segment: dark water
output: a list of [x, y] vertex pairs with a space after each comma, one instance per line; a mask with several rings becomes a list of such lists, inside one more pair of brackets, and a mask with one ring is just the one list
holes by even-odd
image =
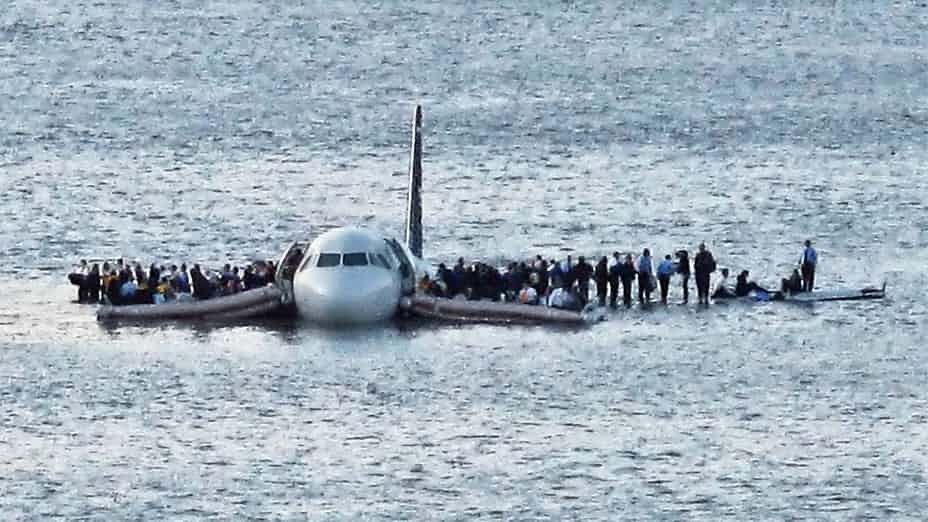
[[[5, 519], [584, 519], [921, 519], [928, 503], [925, 467], [928, 448], [925, 268], [928, 264], [928, 44], [928, 7], [918, 2], [859, 4], [697, 2], [607, 6], [590, 3], [250, 3], [230, 2], [13, 2], [0, 12], [0, 511]], [[797, 260], [801, 241], [810, 236], [820, 248], [822, 288], [889, 282], [888, 301], [800, 306], [769, 304], [622, 311], [589, 330], [426, 325], [337, 332], [288, 325], [101, 327], [90, 308], [74, 305], [63, 275], [79, 256], [215, 263], [278, 254], [290, 240], [351, 223], [398, 233], [402, 222], [409, 119], [420, 101], [426, 115], [426, 256], [431, 260], [604, 253], [649, 247], [660, 253], [706, 240], [723, 265], [747, 269], [771, 284]]]

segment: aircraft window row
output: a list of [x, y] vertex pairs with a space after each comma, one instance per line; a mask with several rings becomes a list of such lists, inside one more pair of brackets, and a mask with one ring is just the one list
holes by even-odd
[[385, 255], [381, 253], [372, 253], [356, 252], [343, 254], [337, 253], [328, 253], [312, 254], [315, 258], [313, 262], [308, 263], [308, 266], [314, 266], [322, 268], [331, 267], [336, 267], [341, 265], [348, 266], [364, 266], [371, 265], [380, 267], [389, 270], [393, 268], [391, 263]]

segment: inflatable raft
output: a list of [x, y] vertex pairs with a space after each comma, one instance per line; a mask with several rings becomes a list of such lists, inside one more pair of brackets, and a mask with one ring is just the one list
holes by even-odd
[[281, 307], [282, 291], [275, 286], [270, 285], [259, 289], [254, 289], [239, 293], [207, 300], [184, 302], [173, 302], [158, 304], [126, 305], [122, 306], [104, 305], [97, 310], [97, 320], [173, 320], [182, 319], [205, 320], [233, 320], [263, 316], [273, 313]]
[[586, 324], [593, 319], [582, 313], [543, 306], [532, 306], [521, 304], [484, 301], [469, 301], [434, 297], [418, 294], [403, 299], [400, 307], [418, 316], [449, 321], [503, 323], [534, 323], [576, 325]]

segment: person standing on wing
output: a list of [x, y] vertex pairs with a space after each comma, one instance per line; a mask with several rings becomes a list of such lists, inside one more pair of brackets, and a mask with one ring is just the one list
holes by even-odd
[[623, 290], [623, 303], [626, 308], [631, 307], [632, 290], [632, 286], [637, 275], [637, 270], [633, 260], [631, 254], [627, 254], [624, 261], [619, 268], [619, 273]]
[[817, 263], [817, 252], [812, 246], [810, 240], [805, 240], [805, 248], [800, 263], [800, 267], [802, 278], [803, 292], [811, 292], [814, 287], [815, 271]]
[[682, 280], [683, 298], [683, 302], [684, 304], [688, 303], [689, 292], [688, 283], [690, 277], [691, 271], [689, 255], [687, 250], [682, 250], [677, 252], [678, 263], [677, 264], [677, 273], [680, 274]]
[[716, 262], [711, 253], [706, 248], [705, 243], [700, 243], [697, 253], [694, 260], [694, 268], [699, 304], [709, 304], [709, 290], [711, 275], [716, 269]]
[[649, 249], [645, 248], [638, 261], [637, 271], [638, 275], [638, 292], [639, 302], [643, 305], [649, 303], [652, 290], [653, 290], [651, 280], [654, 273], [651, 255]]
[[619, 254], [616, 250], [613, 254], [608, 266], [608, 274], [610, 290], [610, 306], [614, 308], [616, 307], [621, 277], [621, 266], [622, 262]]
[[671, 277], [675, 271], [675, 266], [669, 253], [659, 265], [657, 271], [660, 288], [661, 302], [663, 305], [667, 305], [667, 300]]

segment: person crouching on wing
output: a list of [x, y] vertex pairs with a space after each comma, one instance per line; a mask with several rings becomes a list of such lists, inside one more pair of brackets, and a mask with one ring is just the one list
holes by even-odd
[[738, 276], [736, 282], [735, 293], [737, 297], [743, 297], [748, 295], [752, 292], [761, 292], [765, 294], [770, 294], [770, 292], [756, 284], [755, 282], [748, 280], [749, 274], [749, 270], [743, 270]]
[[536, 290], [526, 281], [522, 282], [522, 287], [518, 295], [518, 299], [519, 303], [529, 305], [538, 305], [538, 294]]
[[800, 267], [802, 275], [802, 284], [804, 292], [811, 292], [814, 287], [815, 272], [817, 264], [817, 251], [813, 248], [810, 240], [805, 240], [805, 248], [800, 263]]
[[729, 273], [729, 268], [721, 268], [721, 278], [716, 283], [715, 289], [712, 294], [712, 299], [723, 299], [735, 297], [735, 294], [731, 291], [727, 285], [727, 280]]
[[799, 273], [799, 270], [794, 268], [792, 274], [789, 278], [783, 278], [781, 281], [781, 289], [783, 294], [789, 295], [803, 292], [803, 284], [802, 279]]
[[566, 310], [579, 311], [583, 309], [583, 305], [582, 305], [575, 289], [574, 288], [558, 287], [551, 291], [550, 295], [548, 296], [547, 305], [552, 308], [562, 309]]

